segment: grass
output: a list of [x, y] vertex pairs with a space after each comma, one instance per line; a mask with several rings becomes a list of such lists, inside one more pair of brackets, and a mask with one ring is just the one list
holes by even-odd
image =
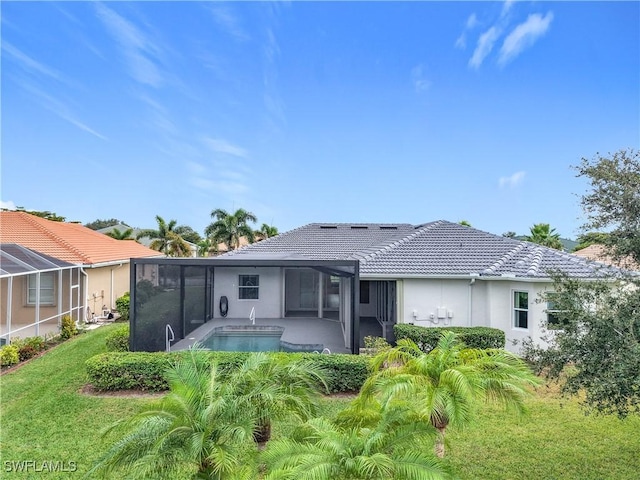
[[[562, 399], [553, 388], [542, 387], [528, 403], [529, 413], [523, 418], [494, 406], [483, 406], [474, 424], [461, 431], [450, 430], [446, 460], [462, 480], [513, 479], [571, 479], [592, 480], [637, 478], [640, 470], [640, 418], [636, 416], [623, 421], [611, 416], [585, 416], [575, 399]], [[0, 468], [3, 478], [42, 478], [43, 473], [6, 473], [6, 461], [76, 461], [78, 471], [72, 475], [67, 472], [47, 473], [46, 478], [80, 478], [91, 466], [105, 448], [99, 434], [101, 429], [121, 418], [131, 415], [152, 400], [143, 398], [97, 397], [84, 395], [80, 391], [86, 382], [84, 363], [86, 359], [105, 350], [104, 339], [117, 325], [110, 325], [91, 331], [63, 344], [16, 370], [0, 377]], [[349, 399], [333, 398], [322, 403], [325, 413], [331, 417], [347, 405]], [[284, 423], [274, 425], [274, 437], [286, 435], [294, 425]]]

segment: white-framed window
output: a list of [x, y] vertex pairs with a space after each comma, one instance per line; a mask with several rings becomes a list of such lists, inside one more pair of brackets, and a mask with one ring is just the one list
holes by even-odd
[[564, 325], [564, 321], [560, 319], [559, 315], [562, 311], [558, 309], [558, 308], [554, 299], [554, 294], [551, 292], [546, 294], [547, 305], [546, 309], [547, 319], [547, 328], [552, 329], [562, 329]]
[[239, 275], [239, 287], [238, 298], [241, 300], [255, 300], [259, 299], [259, 275]]
[[513, 291], [513, 308], [514, 328], [528, 329], [529, 298], [529, 293], [525, 291]]
[[[54, 272], [40, 273], [40, 305], [55, 305], [55, 291], [54, 287], [55, 283], [55, 276]], [[32, 274], [27, 276], [27, 305], [36, 305], [37, 289], [36, 285], [37, 279], [37, 274]]]

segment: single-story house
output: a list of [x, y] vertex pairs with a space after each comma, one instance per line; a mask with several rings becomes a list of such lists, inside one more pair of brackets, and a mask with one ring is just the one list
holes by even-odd
[[[150, 248], [150, 246], [153, 241], [153, 239], [147, 236], [144, 236], [138, 239], [137, 236], [144, 230], [142, 229], [128, 226], [128, 225], [120, 223], [118, 224], [96, 230], [98, 232], [107, 235], [112, 232], [116, 229], [121, 233], [123, 233], [130, 229], [132, 230], [131, 236], [133, 240], [145, 246]], [[198, 251], [198, 246], [195, 244], [184, 240], [189, 247], [190, 251], [190, 256], [197, 257]]]
[[[518, 351], [518, 343], [528, 336], [540, 342], [542, 320], [553, 313], [553, 307], [541, 301], [541, 294], [552, 289], [551, 271], [561, 271], [574, 278], [590, 279], [602, 277], [607, 267], [570, 254], [527, 242], [500, 236], [443, 220], [420, 225], [402, 224], [377, 224], [313, 223], [211, 259], [133, 259], [132, 292], [137, 296], [132, 317], [132, 344], [135, 349], [162, 349], [165, 345], [165, 328], [168, 324], [178, 340], [197, 337], [195, 330], [246, 322], [275, 324], [285, 326], [284, 340], [288, 330], [295, 333], [297, 343], [318, 344], [313, 339], [323, 335], [323, 329], [335, 328], [340, 336], [341, 346], [333, 342], [334, 350], [357, 353], [365, 333], [393, 339], [393, 326], [397, 323], [409, 323], [422, 326], [488, 326], [505, 330], [508, 349]], [[151, 330], [158, 335], [155, 345], [143, 344]]]
[[50, 256], [39, 253], [16, 244], [2, 243], [0, 247], [0, 291], [2, 295], [0, 302], [0, 317], [3, 321], [0, 325], [0, 344], [10, 343], [11, 338], [44, 335], [58, 332], [62, 316], [68, 315], [75, 320], [84, 319], [84, 312], [82, 307], [83, 289], [84, 285], [81, 281], [81, 267]]
[[[101, 316], [104, 310], [110, 311], [115, 308], [115, 300], [129, 290], [129, 264], [132, 257], [142, 258], [162, 255], [136, 242], [116, 240], [78, 224], [52, 221], [20, 211], [1, 211], [0, 216], [0, 242], [17, 244], [47, 258], [64, 262], [78, 268], [72, 271], [79, 271], [80, 279], [71, 283], [79, 285], [79, 301], [83, 314], [77, 321], [89, 320], [96, 316]], [[64, 290], [58, 283], [56, 272], [41, 272], [40, 279], [41, 298], [46, 298], [51, 307], [60, 308], [64, 311], [67, 307], [58, 305], [59, 293]], [[3, 326], [7, 324], [7, 319], [4, 315], [0, 320]], [[21, 301], [27, 305], [29, 300], [26, 295]], [[13, 325], [17, 325], [14, 318]]]

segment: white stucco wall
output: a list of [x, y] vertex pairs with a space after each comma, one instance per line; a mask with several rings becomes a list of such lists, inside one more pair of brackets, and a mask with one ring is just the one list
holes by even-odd
[[[242, 268], [232, 268], [216, 267], [214, 279], [214, 318], [222, 318], [219, 309], [219, 301], [221, 296], [227, 296], [229, 304], [228, 318], [248, 318], [252, 308], [255, 306], [256, 318], [280, 318], [283, 298], [283, 291], [282, 268], [278, 267], [266, 267], [256, 268], [252, 267]], [[240, 300], [238, 290], [239, 275], [259, 275], [259, 300]]]
[[[521, 282], [506, 280], [477, 280], [470, 287], [470, 280], [404, 279], [397, 283], [402, 287], [399, 296], [399, 323], [412, 323], [423, 327], [438, 326], [487, 326], [504, 330], [506, 339], [506, 349], [517, 353], [520, 349], [520, 344], [513, 344], [529, 337], [538, 343], [544, 345], [541, 338], [543, 332], [541, 326], [546, 317], [546, 304], [539, 299], [541, 293], [552, 288], [550, 283]], [[528, 329], [514, 328], [513, 291], [528, 291]], [[438, 308], [444, 309], [447, 318], [438, 318]], [[469, 315], [471, 293], [471, 316]], [[417, 313], [417, 319], [413, 314], [414, 309]]]

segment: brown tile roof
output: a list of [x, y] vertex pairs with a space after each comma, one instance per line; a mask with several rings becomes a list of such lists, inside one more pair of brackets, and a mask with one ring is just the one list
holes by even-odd
[[633, 261], [630, 257], [621, 259], [616, 261], [609, 256], [603, 246], [598, 244], [593, 244], [585, 248], [574, 252], [573, 254], [590, 260], [599, 262], [607, 265], [611, 265], [630, 270], [640, 271], [640, 266], [633, 262]]
[[0, 242], [5, 242], [15, 243], [47, 255], [76, 264], [95, 264], [129, 259], [133, 257], [147, 257], [162, 255], [132, 240], [117, 240], [87, 228], [79, 224], [50, 221], [24, 212], [8, 211], [1, 211], [0, 216]]

